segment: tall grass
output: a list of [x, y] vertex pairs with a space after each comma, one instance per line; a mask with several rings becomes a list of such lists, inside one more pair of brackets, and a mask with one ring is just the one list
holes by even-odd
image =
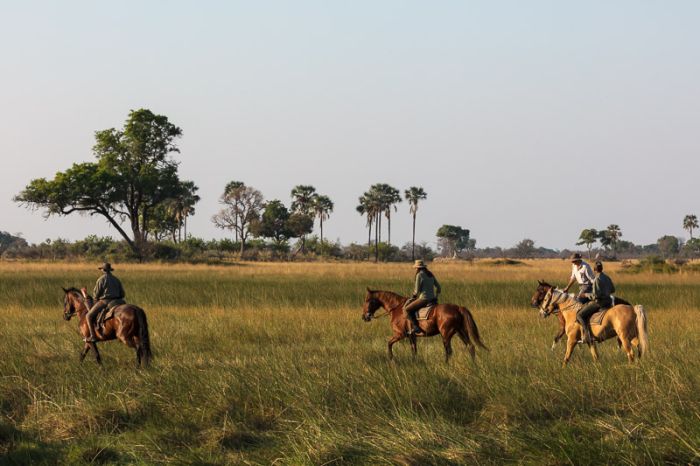
[[438, 264], [433, 268], [444, 286], [444, 300], [468, 305], [491, 352], [480, 352], [474, 366], [458, 340], [454, 340], [455, 358], [445, 365], [439, 339], [420, 340], [419, 355], [414, 361], [407, 345], [398, 344], [394, 362], [386, 360], [387, 321], [380, 319], [366, 325], [360, 319], [365, 286], [411, 292], [410, 266], [359, 264], [246, 264], [226, 267], [133, 265], [118, 268], [130, 300], [143, 306], [148, 313], [155, 359], [151, 369], [135, 370], [133, 352], [117, 342], [101, 345], [105, 368], [100, 370], [90, 358], [80, 365], [76, 358], [81, 345], [75, 322], [61, 320], [61, 286], [78, 286], [95, 282], [94, 265], [0, 264], [0, 463], [245, 464], [494, 464], [511, 462], [537, 464], [631, 464], [696, 463], [700, 461], [699, 322], [700, 275], [619, 275], [611, 268], [621, 295], [649, 308], [651, 352], [640, 364], [630, 365], [612, 342], [601, 345], [601, 363], [593, 364], [587, 351], [577, 350], [570, 367], [562, 369], [563, 346], [552, 352], [548, 349], [557, 324], [540, 318], [527, 305], [538, 277], [562, 284], [569, 274], [566, 262], [538, 261], [522, 266], [506, 266]]

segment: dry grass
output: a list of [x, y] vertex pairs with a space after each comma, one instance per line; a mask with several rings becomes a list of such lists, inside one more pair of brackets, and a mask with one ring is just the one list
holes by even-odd
[[75, 323], [61, 320], [61, 286], [89, 284], [96, 278], [94, 264], [0, 263], [0, 421], [0, 463], [243, 464], [453, 464], [683, 464], [700, 462], [700, 350], [700, 275], [621, 275], [614, 264], [608, 267], [623, 296], [645, 304], [650, 311], [651, 357], [631, 367], [613, 344], [601, 345], [602, 363], [593, 365], [587, 352], [577, 351], [570, 368], [560, 369], [563, 349], [548, 350], [556, 323], [538, 318], [526, 305], [538, 277], [563, 284], [569, 273], [566, 261], [525, 261], [525, 266], [439, 263], [433, 268], [443, 284], [446, 300], [470, 306], [491, 353], [481, 353], [476, 367], [469, 362], [464, 349], [455, 341], [455, 357], [449, 366], [442, 362], [442, 344], [436, 339], [420, 342], [419, 357], [413, 361], [406, 345], [398, 345], [395, 363], [385, 360], [385, 341], [390, 329], [382, 319], [367, 325], [360, 320], [364, 286], [410, 291], [411, 267], [391, 264], [246, 264], [226, 266], [117, 265], [130, 299], [147, 308], [156, 358], [151, 369], [135, 371], [133, 352], [116, 343], [102, 345], [105, 370], [98, 369], [92, 360], [77, 364], [78, 339]]

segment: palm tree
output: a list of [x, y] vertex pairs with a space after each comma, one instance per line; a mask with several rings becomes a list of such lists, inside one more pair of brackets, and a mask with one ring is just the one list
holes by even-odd
[[[315, 187], [308, 185], [298, 185], [292, 189], [291, 194], [292, 201], [291, 208], [291, 212], [301, 214], [310, 217], [313, 221], [314, 211], [314, 200], [317, 196]], [[303, 254], [305, 251], [305, 242], [306, 234], [300, 236], [301, 241], [301, 245], [300, 249]]]
[[374, 224], [375, 250], [375, 262], [378, 261], [378, 242], [380, 241], [381, 229], [381, 222], [382, 204], [378, 191], [372, 187], [359, 198], [359, 204], [356, 209], [361, 215], [365, 215], [367, 218], [368, 234], [368, 249], [371, 248], [372, 239], [372, 227]]
[[314, 198], [317, 196], [315, 187], [308, 185], [298, 185], [292, 189], [291, 194], [292, 200], [291, 211], [295, 213], [300, 213], [306, 215], [312, 215], [314, 208]]
[[684, 229], [689, 231], [690, 239], [693, 239], [693, 229], [697, 229], [699, 227], [698, 220], [697, 216], [689, 214], [690, 215], [686, 215], [683, 221], [683, 227]]
[[610, 224], [607, 228], [603, 233], [606, 241], [610, 246], [614, 253], [616, 252], [617, 243], [622, 234], [620, 227], [616, 224]]
[[399, 190], [387, 184], [382, 184], [380, 190], [380, 195], [382, 202], [383, 213], [387, 219], [387, 243], [391, 245], [391, 214], [392, 208], [395, 212], [397, 209], [396, 205], [402, 201]]
[[321, 247], [323, 247], [323, 222], [328, 219], [331, 212], [333, 211], [334, 205], [330, 198], [324, 195], [316, 195], [313, 202], [313, 207], [315, 215], [319, 220], [320, 226], [320, 235]]
[[412, 260], [415, 260], [415, 238], [416, 216], [418, 208], [419, 201], [427, 199], [427, 194], [422, 187], [410, 187], [409, 189], [405, 190], [404, 195], [406, 200], [409, 204], [409, 210], [412, 216], [413, 225], [412, 226]]

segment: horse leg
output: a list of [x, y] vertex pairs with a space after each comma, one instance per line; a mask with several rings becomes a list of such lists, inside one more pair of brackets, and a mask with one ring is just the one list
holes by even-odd
[[597, 344], [593, 343], [590, 346], [589, 350], [590, 350], [593, 360], [597, 362], [598, 360]]
[[457, 333], [460, 338], [464, 343], [468, 350], [472, 361], [475, 361], [475, 346], [472, 344], [464, 330], [460, 329]]
[[565, 334], [565, 322], [561, 314], [558, 314], [559, 320], [559, 328], [557, 333], [554, 338], [553, 343], [550, 350], [554, 351], [556, 346], [561, 339]]
[[80, 356], [79, 361], [82, 362], [89, 351], [91, 347], [89, 343], [85, 343], [85, 344], [80, 354]]
[[567, 347], [565, 357], [563, 363], [563, 367], [565, 367], [570, 359], [573, 351], [577, 343], [577, 338], [578, 328], [577, 328], [567, 334]]
[[90, 343], [89, 345], [91, 346], [95, 353], [96, 357], [96, 361], [101, 367], [102, 363], [101, 356], [98, 350], [96, 343]]
[[412, 351], [412, 352], [414, 359], [417, 355], [417, 338], [416, 336], [412, 334], [409, 339]]
[[393, 358], [393, 353], [392, 346], [397, 342], [404, 338], [404, 335], [400, 334], [395, 334], [388, 342], [388, 356], [391, 361]]
[[447, 333], [443, 335], [443, 342], [445, 350], [445, 362], [448, 363], [449, 359], [452, 354], [451, 340], [455, 332], [455, 331], [451, 329]]
[[620, 335], [620, 339], [622, 344], [623, 350], [626, 354], [628, 358], [628, 362], [633, 364], [634, 360], [634, 353], [631, 346], [630, 342], [626, 335]]
[[638, 337], [634, 337], [631, 341], [632, 346], [637, 349], [637, 357], [640, 358], [641, 358], [642, 354], [641, 349], [639, 343], [639, 339]]

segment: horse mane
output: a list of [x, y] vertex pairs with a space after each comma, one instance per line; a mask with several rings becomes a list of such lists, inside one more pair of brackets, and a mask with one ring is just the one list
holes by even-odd
[[397, 293], [391, 291], [381, 290], [368, 290], [369, 294], [373, 298], [395, 303], [393, 307], [399, 306], [408, 299], [408, 298]]

